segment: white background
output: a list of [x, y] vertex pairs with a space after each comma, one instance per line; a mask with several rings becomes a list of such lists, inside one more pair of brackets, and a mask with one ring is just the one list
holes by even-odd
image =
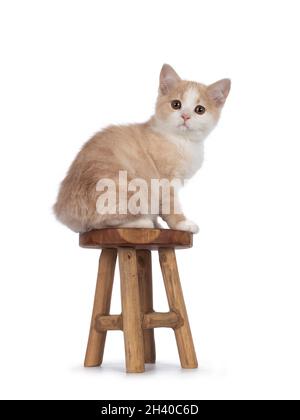
[[[226, 1], [174, 0], [155, 1], [111, 0], [106, 2], [83, 0], [20, 1], [9, 0], [0, 2], [0, 156], [1, 186], [0, 397], [14, 399], [89, 399], [135, 398], [256, 399], [300, 398], [300, 327], [300, 281], [299, 116], [299, 41], [300, 37], [298, 1]], [[108, 124], [147, 120], [153, 111], [160, 68], [164, 62], [171, 63], [182, 77], [208, 83], [224, 77], [232, 78], [232, 89], [219, 126], [206, 141], [206, 157], [203, 169], [197, 174], [184, 193], [185, 212], [201, 226], [193, 249], [178, 252], [179, 267], [200, 367], [194, 371], [181, 371], [172, 330], [157, 330], [157, 365], [138, 375], [125, 375], [123, 339], [121, 332], [111, 332], [108, 337], [103, 367], [88, 369], [82, 367], [91, 313], [97, 267], [98, 251], [79, 249], [77, 235], [55, 221], [51, 210], [59, 184], [76, 152], [93, 133]], [[155, 310], [167, 310], [166, 300], [155, 257]], [[120, 311], [118, 278], [114, 290], [113, 313]]]

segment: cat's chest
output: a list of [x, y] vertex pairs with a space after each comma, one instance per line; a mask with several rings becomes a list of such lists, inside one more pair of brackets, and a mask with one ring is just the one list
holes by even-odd
[[177, 154], [178, 159], [176, 163], [176, 172], [178, 172], [178, 176], [181, 176], [185, 178], [189, 178], [193, 176], [200, 168], [203, 162], [204, 156], [204, 152], [203, 141], [196, 142], [180, 136], [171, 135], [166, 137], [170, 144], [173, 149], [174, 149], [174, 153]]

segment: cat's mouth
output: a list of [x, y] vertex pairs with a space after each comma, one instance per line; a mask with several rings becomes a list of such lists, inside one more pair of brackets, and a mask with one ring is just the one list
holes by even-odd
[[178, 126], [181, 130], [185, 131], [187, 130], [191, 130], [191, 129], [186, 123], [185, 121], [184, 123], [183, 123]]

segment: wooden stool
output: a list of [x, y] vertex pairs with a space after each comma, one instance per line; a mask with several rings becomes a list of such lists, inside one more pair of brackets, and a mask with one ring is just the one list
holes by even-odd
[[[102, 362], [107, 330], [122, 330], [124, 334], [127, 372], [144, 372], [144, 363], [155, 363], [155, 352], [154, 327], [166, 327], [173, 328], [176, 338], [180, 360], [182, 368], [197, 368], [197, 361], [179, 277], [174, 248], [188, 248], [192, 246], [192, 234], [187, 232], [165, 229], [155, 229], [117, 228], [96, 230], [80, 234], [79, 242], [81, 247], [90, 248], [103, 248], [100, 258], [97, 282], [91, 324], [84, 366], [88, 367], [99, 366]], [[170, 311], [166, 313], [155, 312], [153, 308], [151, 250], [158, 249], [160, 263]], [[121, 289], [122, 315], [109, 315], [115, 267], [117, 255], [119, 259]]]

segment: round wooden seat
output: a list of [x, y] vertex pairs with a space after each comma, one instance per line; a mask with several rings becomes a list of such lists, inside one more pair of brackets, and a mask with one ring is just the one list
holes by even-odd
[[86, 248], [113, 248], [128, 247], [140, 249], [176, 248], [188, 248], [192, 247], [193, 241], [193, 237], [192, 233], [183, 231], [167, 229], [153, 229], [131, 228], [106, 228], [104, 229], [94, 230], [80, 234], [79, 239], [79, 246]]

